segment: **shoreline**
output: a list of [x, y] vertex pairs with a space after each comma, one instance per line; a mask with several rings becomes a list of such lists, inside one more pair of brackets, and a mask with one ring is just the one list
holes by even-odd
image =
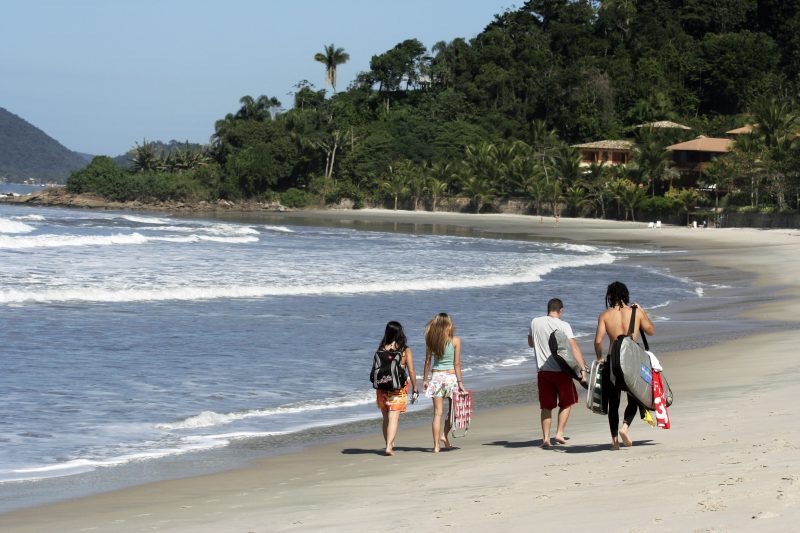
[[[413, 446], [392, 459], [373, 456], [380, 447], [379, 433], [347, 441], [325, 442], [288, 454], [259, 460], [242, 469], [181, 480], [158, 482], [67, 502], [0, 515], [0, 524], [5, 530], [34, 531], [43, 516], [77, 528], [81, 525], [105, 523], [99, 528], [124, 531], [142, 527], [147, 518], [138, 523], [120, 518], [103, 522], [131, 502], [169, 521], [168, 530], [215, 531], [244, 527], [265, 531], [265, 516], [279, 516], [285, 529], [354, 528], [358, 523], [356, 515], [348, 517], [338, 491], [344, 486], [371, 501], [380, 495], [368, 489], [381, 481], [379, 460], [392, 461], [393, 465], [404, 465], [419, 476], [434, 460], [445, 459], [477, 473], [464, 474], [464, 481], [472, 480], [471, 490], [511, 492], [526, 485], [522, 479], [504, 480], [500, 473], [507, 472], [508, 453], [528, 452], [521, 458], [538, 480], [543, 480], [537, 468], [553, 456], [537, 454], [533, 444], [538, 437], [538, 409], [532, 398], [522, 405], [477, 411], [475, 425], [460, 451], [435, 458]], [[352, 212], [326, 211], [255, 215], [256, 219], [271, 218], [291, 222], [354, 225], [387, 225], [408, 224], [431, 225], [431, 231], [447, 230], [438, 224], [513, 238], [523, 235], [587, 242], [653, 243], [663, 249], [689, 250], [670, 263], [674, 272], [725, 281], [726, 270], [733, 279], [742, 279], [729, 269], [751, 273], [753, 290], [746, 290], [742, 299], [755, 301], [773, 291], [777, 293], [773, 301], [760, 304], [760, 310], [743, 313], [750, 318], [787, 321], [785, 308], [798, 309], [798, 288], [792, 262], [798, 249], [798, 232], [783, 230], [693, 230], [671, 227], [650, 231], [645, 224], [563, 218], [559, 223], [530, 224], [533, 217], [522, 215], [472, 215], [367, 210]], [[699, 381], [687, 362], [694, 352], [686, 350], [668, 356], [670, 381], [676, 391], [675, 417], [683, 424], [687, 413], [699, 418], [708, 416], [687, 401], [698, 396]], [[601, 453], [608, 438], [604, 419], [579, 408], [568, 426], [575, 444], [565, 448], [564, 457], [581, 451]], [[245, 517], [214, 504], [207, 510], [197, 509], [197, 494], [206, 499], [227, 493], [254, 484], [261, 475], [258, 503], [243, 504]], [[498, 524], [488, 515], [475, 516], [469, 502], [439, 500], [434, 483], [428, 482], [426, 493], [440, 505], [450, 505], [457, 512], [447, 515], [453, 525]], [[707, 367], [709, 358], [723, 365], [725, 352], [735, 346], [754, 343], [761, 336], [752, 334], [745, 338], [706, 346], [702, 367]], [[280, 505], [281, 493], [289, 492], [302, 500], [304, 492], [320, 493], [321, 503], [309, 503], [316, 512], [296, 526], [291, 520], [297, 516], [308, 516], [310, 512], [292, 504]], [[402, 444], [418, 442], [428, 446], [428, 425], [421, 421], [410, 428], [404, 424], [401, 433]], [[635, 422], [634, 441], [647, 434], [666, 448], [678, 443], [675, 436], [681, 429], [652, 433]], [[764, 377], [748, 368], [743, 375], [738, 357], [727, 371], [731, 380]], [[780, 256], [777, 266], [758, 253], [742, 256], [741, 251], [757, 246]], [[487, 465], [473, 466], [474, 459], [483, 457], [487, 446], [493, 446]], [[524, 529], [508, 512], [502, 527]], [[566, 470], [574, 474], [594, 463], [579, 461]], [[620, 454], [652, 454], [647, 445]], [[160, 494], [167, 490], [168, 502], [147, 494], [151, 491]], [[513, 502], [530, 502], [530, 494], [519, 494]], [[252, 219], [253, 213], [234, 214], [230, 217]], [[482, 477], [490, 480], [488, 489], [478, 482]], [[337, 472], [338, 486], [326, 473]], [[518, 439], [500, 444], [503, 435]], [[358, 467], [355, 472], [341, 466], [346, 463]], [[424, 510], [426, 504], [417, 502], [415, 509]], [[714, 266], [704, 273], [701, 263]], [[188, 506], [170, 507], [180, 501]], [[521, 508], [516, 519], [526, 516]], [[570, 501], [566, 492], [560, 502]], [[762, 236], [750, 244], [746, 239]], [[496, 440], [490, 443], [483, 442], [490, 436]], [[192, 515], [186, 523], [181, 515]], [[592, 445], [577, 444], [588, 440]]]

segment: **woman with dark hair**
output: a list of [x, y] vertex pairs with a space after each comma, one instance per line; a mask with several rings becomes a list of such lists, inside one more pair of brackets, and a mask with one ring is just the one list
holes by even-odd
[[[406, 411], [408, 396], [409, 380], [402, 389], [392, 390], [385, 390], [377, 389], [376, 394], [376, 403], [383, 416], [383, 423], [382, 427], [384, 439], [386, 444], [385, 453], [388, 457], [393, 455], [393, 448], [397, 433], [400, 413]], [[407, 371], [412, 387], [412, 403], [416, 401], [418, 395], [416, 377], [414, 369], [412, 351], [407, 345], [406, 336], [400, 323], [395, 321], [389, 321], [386, 326], [384, 335], [377, 349], [402, 353], [400, 367]]]
[[[614, 341], [621, 335], [627, 335], [631, 319], [633, 306], [637, 308], [632, 337], [635, 341], [641, 328], [648, 335], [656, 334], [654, 325], [643, 308], [637, 304], [629, 305], [629, 291], [625, 284], [616, 281], [608, 285], [606, 295], [606, 310], [599, 315], [594, 343], [597, 360], [602, 361], [604, 357], [604, 351], [603, 346], [604, 338], [608, 338], [608, 353]], [[620, 437], [625, 446], [631, 446], [632, 442], [628, 434], [629, 428], [638, 410], [639, 405], [636, 399], [629, 393], [626, 407], [623, 416], [623, 426], [619, 429], [619, 412], [621, 389], [613, 385], [610, 381], [610, 366], [607, 360], [603, 367], [603, 376], [604, 400], [608, 398], [608, 418], [612, 441], [612, 450], [618, 450]]]

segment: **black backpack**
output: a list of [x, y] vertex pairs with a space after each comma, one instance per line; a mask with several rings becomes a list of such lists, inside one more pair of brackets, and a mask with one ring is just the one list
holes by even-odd
[[373, 388], [383, 390], [397, 390], [402, 389], [406, 385], [407, 379], [406, 371], [401, 365], [403, 350], [387, 350], [380, 348], [375, 352], [373, 362], [370, 378]]

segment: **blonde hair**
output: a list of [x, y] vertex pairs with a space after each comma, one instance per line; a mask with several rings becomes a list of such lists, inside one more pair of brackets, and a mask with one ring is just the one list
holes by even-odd
[[447, 343], [450, 342], [455, 332], [455, 328], [452, 320], [447, 313], [439, 313], [426, 325], [424, 335], [427, 349], [431, 353], [438, 359], [442, 357]]

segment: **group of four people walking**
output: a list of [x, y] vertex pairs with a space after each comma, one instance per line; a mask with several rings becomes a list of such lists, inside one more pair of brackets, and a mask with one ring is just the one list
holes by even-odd
[[[573, 405], [579, 402], [577, 390], [571, 375], [564, 372], [552, 355], [551, 336], [557, 329], [564, 333], [581, 368], [581, 381], [585, 383], [587, 367], [571, 326], [563, 319], [564, 305], [560, 299], [554, 298], [547, 303], [547, 315], [532, 319], [528, 335], [528, 345], [533, 348], [536, 356], [538, 393], [541, 413], [542, 448], [551, 448], [552, 411], [558, 406], [557, 426], [554, 439], [557, 444], [566, 444], [565, 428]], [[442, 425], [445, 398], [449, 400], [451, 409], [454, 394], [466, 392], [461, 374], [461, 339], [454, 335], [455, 329], [451, 316], [440, 312], [426, 325], [424, 334], [426, 351], [422, 388], [433, 404], [432, 432], [434, 453], [451, 447], [449, 416]], [[598, 317], [594, 341], [595, 355], [600, 362], [604, 359], [615, 339], [629, 330], [632, 312], [628, 288], [617, 280], [608, 286], [606, 294], [606, 308]], [[608, 405], [608, 417], [613, 449], [618, 451], [620, 438], [625, 446], [632, 446], [628, 430], [638, 410], [638, 402], [628, 393], [628, 403], [623, 416], [623, 426], [619, 428], [619, 410], [621, 391], [606, 378], [603, 382]], [[391, 391], [377, 390], [376, 402], [383, 415], [383, 434], [386, 445], [385, 454], [392, 455], [398, 427], [399, 414], [407, 409], [409, 382], [401, 389]], [[417, 399], [418, 391], [412, 353], [401, 325], [395, 321], [387, 323], [384, 335], [379, 345], [380, 349], [402, 352], [401, 366], [406, 369], [410, 378], [412, 404]], [[640, 329], [650, 336], [655, 333], [654, 325], [645, 311], [639, 306], [639, 312], [634, 315], [633, 336], [635, 341]]]

